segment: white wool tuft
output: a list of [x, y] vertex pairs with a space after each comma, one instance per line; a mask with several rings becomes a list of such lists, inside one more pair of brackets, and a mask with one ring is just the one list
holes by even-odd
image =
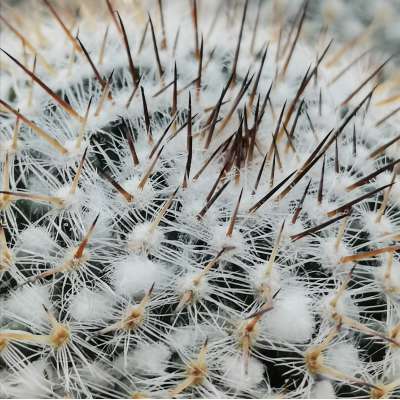
[[19, 320], [24, 322], [29, 326], [30, 324], [39, 325], [48, 322], [48, 316], [43, 306], [49, 308], [51, 304], [49, 290], [47, 287], [36, 285], [24, 286], [14, 292], [6, 302], [5, 308], [6, 308], [8, 314], [14, 318], [18, 317]]
[[92, 290], [88, 288], [84, 288], [72, 298], [70, 309], [71, 316], [78, 321], [96, 321], [101, 320], [110, 316], [112, 311], [112, 298], [106, 293], [96, 290]]
[[[333, 313], [351, 318], [358, 321], [359, 315], [359, 309], [353, 300], [348, 292], [344, 292], [337, 300], [336, 298], [337, 292], [333, 293], [328, 295], [321, 299], [320, 306], [321, 304], [321, 312], [325, 318], [329, 319], [333, 322], [335, 322], [334, 318]], [[335, 307], [332, 307], [331, 301], [335, 299]]]
[[205, 340], [212, 338], [216, 340], [225, 337], [225, 333], [220, 330], [216, 327], [212, 325], [206, 324], [199, 324], [195, 325], [189, 325], [177, 328], [168, 337], [168, 342], [171, 346], [173, 348], [179, 349], [183, 351], [187, 350], [193, 346], [195, 347], [204, 344]]
[[[8, 379], [4, 379], [4, 388], [7, 393], [14, 398], [51, 398], [53, 394], [53, 386], [52, 381], [46, 378], [47, 374], [46, 363], [44, 360], [37, 360], [26, 366], [19, 371], [13, 376]], [[1, 390], [1, 383], [0, 388]]]
[[279, 340], [286, 340], [293, 343], [302, 343], [307, 342], [311, 339], [314, 329], [314, 319], [311, 310], [311, 300], [304, 288], [299, 287], [297, 288], [291, 288], [281, 291], [274, 303], [273, 309], [267, 313], [263, 319], [263, 326], [268, 334]]
[[335, 399], [336, 397], [335, 391], [333, 386], [331, 382], [328, 380], [322, 380], [316, 382], [312, 390], [310, 395], [310, 399]]
[[260, 384], [263, 379], [264, 371], [264, 367], [262, 363], [253, 357], [248, 358], [247, 372], [243, 357], [239, 356], [228, 356], [223, 362], [222, 369], [224, 374], [223, 377], [224, 383], [231, 388], [240, 392], [255, 389]]
[[63, 202], [63, 204], [62, 208], [69, 209], [67, 208], [78, 207], [82, 204], [82, 194], [83, 194], [79, 188], [77, 188], [75, 193], [73, 195], [71, 192], [71, 186], [69, 185], [65, 185], [56, 190], [54, 194], [55, 196], [60, 198]]
[[267, 263], [264, 264], [260, 264], [256, 265], [254, 269], [251, 273], [250, 278], [251, 282], [257, 290], [260, 290], [264, 285], [268, 285], [272, 293], [274, 293], [278, 291], [280, 287], [281, 283], [281, 274], [278, 268], [280, 267], [276, 264], [273, 265], [270, 273], [267, 273]]
[[118, 294], [130, 296], [136, 296], [148, 291], [154, 283], [156, 289], [165, 285], [168, 278], [168, 275], [163, 265], [157, 262], [152, 261], [143, 256], [135, 255], [130, 255], [115, 263], [115, 270], [113, 273], [113, 284]]
[[197, 281], [195, 281], [199, 283], [195, 284], [194, 280], [198, 279], [200, 271], [195, 273], [189, 273], [178, 278], [176, 284], [177, 289], [177, 293], [182, 294], [190, 290], [194, 295], [195, 298], [203, 298], [209, 293], [210, 287], [207, 281], [207, 277], [203, 277]]
[[213, 236], [211, 242], [215, 248], [219, 251], [225, 248], [229, 249], [223, 254], [230, 254], [230, 253], [234, 254], [243, 252], [245, 248], [245, 241], [241, 232], [235, 227], [232, 233], [232, 236], [227, 236], [226, 233], [228, 226], [219, 225], [214, 228]]
[[321, 255], [320, 253], [323, 268], [329, 270], [337, 268], [345, 268], [348, 264], [341, 264], [340, 261], [342, 257], [350, 256], [351, 252], [343, 241], [337, 242], [337, 237], [329, 237], [331, 238], [322, 239], [321, 242]]
[[137, 188], [141, 180], [137, 177], [126, 179], [121, 185], [124, 189], [134, 197], [134, 204], [139, 208], [144, 208], [149, 205], [153, 199], [155, 194], [154, 190], [150, 182], [146, 182], [148, 183], [143, 187], [143, 190]]
[[379, 286], [383, 288], [384, 291], [392, 296], [399, 298], [400, 296], [399, 290], [400, 286], [400, 261], [394, 259], [391, 265], [391, 269], [388, 271], [388, 260], [374, 270], [374, 275], [377, 282]]
[[55, 242], [51, 237], [48, 231], [40, 227], [30, 226], [25, 230], [21, 232], [19, 239], [21, 240], [19, 245], [21, 250], [37, 254], [44, 256], [48, 255], [53, 250], [55, 246]]
[[365, 227], [371, 237], [377, 239], [390, 234], [393, 230], [393, 226], [389, 218], [385, 215], [380, 216], [377, 212], [368, 212], [364, 214], [364, 221]]
[[165, 345], [161, 343], [143, 343], [138, 346], [132, 353], [132, 367], [137, 370], [138, 370], [147, 375], [162, 375], [167, 367], [167, 362], [171, 356], [171, 352], [169, 348]]
[[152, 222], [145, 222], [140, 224], [135, 225], [131, 232], [128, 236], [128, 247], [131, 251], [136, 252], [141, 252], [154, 251], [158, 250], [164, 237], [163, 233], [158, 226], [154, 228]]
[[340, 371], [350, 376], [354, 376], [362, 370], [362, 364], [359, 358], [358, 351], [354, 345], [350, 343], [341, 343], [332, 347], [327, 351], [326, 356], [327, 364]]

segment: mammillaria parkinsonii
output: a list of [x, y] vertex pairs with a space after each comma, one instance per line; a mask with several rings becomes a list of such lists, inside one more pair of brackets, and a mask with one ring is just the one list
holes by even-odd
[[90, 398], [151, 397], [213, 398], [318, 397], [400, 397], [400, 293], [399, 78], [393, 70], [394, 56], [385, 57], [360, 40], [334, 41], [326, 28], [316, 29], [313, 38], [302, 34], [308, 22], [308, 2], [296, 2], [297, 12], [279, 10], [279, 2], [190, 0], [154, 1], [55, 1], [45, 0], [3, 5], [2, 22], [0, 152], [1, 164], [0, 229], [0, 394], [4, 397], [62, 397]]

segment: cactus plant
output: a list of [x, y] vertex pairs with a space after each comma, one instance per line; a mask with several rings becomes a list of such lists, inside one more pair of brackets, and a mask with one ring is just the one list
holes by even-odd
[[2, 12], [0, 115], [0, 218], [0, 393], [2, 397], [140, 398], [188, 398], [343, 397], [380, 398], [400, 396], [400, 238], [399, 79], [394, 69], [395, 57], [371, 50], [365, 36], [331, 38], [331, 29], [309, 18], [313, 6], [307, 1], [282, 8], [282, 2], [189, 0], [153, 1], [42, 1], [5, 3]]

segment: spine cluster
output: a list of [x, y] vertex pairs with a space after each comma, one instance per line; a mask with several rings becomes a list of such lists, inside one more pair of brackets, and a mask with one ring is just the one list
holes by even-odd
[[280, 8], [278, 1], [141, 0], [67, 1], [37, 0], [13, 6], [6, 3], [1, 11], [0, 136], [0, 397], [77, 398], [307, 398], [320, 397], [399, 398], [400, 394], [400, 198], [399, 76], [393, 69], [397, 57], [374, 52], [360, 33], [346, 41], [334, 41], [325, 25], [306, 35], [310, 6], [306, 0], [294, 12]]

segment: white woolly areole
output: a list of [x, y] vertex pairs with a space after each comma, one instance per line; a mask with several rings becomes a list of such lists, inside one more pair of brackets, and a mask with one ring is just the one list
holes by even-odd
[[382, 287], [384, 291], [388, 294], [396, 297], [400, 297], [400, 262], [397, 260], [393, 260], [391, 269], [389, 271], [388, 266], [388, 260], [383, 264], [375, 269], [374, 274], [376, 281], [380, 287]]
[[232, 236], [227, 236], [226, 233], [228, 226], [220, 225], [215, 227], [212, 233], [212, 237], [211, 242], [214, 248], [218, 250], [225, 248], [228, 250], [223, 253], [228, 254], [242, 253], [245, 248], [245, 241], [242, 233], [235, 228], [233, 229]]
[[253, 286], [258, 290], [262, 290], [264, 286], [268, 285], [272, 293], [274, 293], [279, 290], [281, 282], [281, 274], [279, 270], [278, 271], [279, 266], [273, 262], [272, 268], [270, 272], [267, 271], [267, 266], [268, 262], [256, 265], [252, 271], [251, 269], [250, 275], [250, 279]]
[[26, 230], [22, 231], [19, 238], [20, 240], [19, 246], [21, 250], [38, 254], [45, 256], [49, 254], [55, 246], [55, 243], [48, 231], [40, 227], [30, 226]]
[[344, 242], [341, 240], [338, 242], [336, 237], [330, 237], [325, 239], [321, 239], [319, 256], [320, 255], [322, 263], [321, 264], [324, 269], [329, 270], [338, 269], [347, 271], [346, 270], [347, 265], [348, 266], [352, 264], [350, 263], [341, 264], [341, 258], [351, 255], [351, 252]]
[[304, 231], [305, 227], [299, 217], [294, 224], [290, 223], [285, 224], [285, 230], [282, 236], [280, 246], [281, 251], [293, 251], [293, 247], [295, 249], [299, 248], [301, 249], [303, 245], [302, 241], [307, 240], [307, 237], [297, 241], [293, 241], [290, 237]]
[[31, 324], [39, 325], [47, 322], [48, 318], [47, 314], [43, 306], [49, 308], [50, 306], [49, 292], [48, 288], [43, 286], [34, 285], [32, 286], [24, 286], [14, 292], [6, 302], [6, 308], [9, 314], [17, 316], [29, 326]]
[[71, 316], [78, 321], [86, 321], [101, 320], [110, 317], [112, 310], [112, 299], [106, 294], [99, 291], [89, 289], [85, 287], [72, 298], [70, 309]]
[[199, 275], [201, 271], [199, 270], [198, 272], [185, 274], [177, 279], [176, 286], [177, 293], [181, 294], [181, 295], [188, 291], [192, 292], [195, 299], [200, 299], [205, 297], [209, 293], [210, 287], [207, 281], [207, 277], [203, 276], [199, 279]]
[[130, 255], [115, 264], [115, 269], [113, 273], [113, 284], [118, 294], [130, 296], [134, 296], [142, 294], [150, 289], [153, 283], [155, 283], [155, 287], [163, 286], [166, 282], [167, 276], [164, 266], [148, 259], [143, 256], [134, 255]]
[[264, 367], [262, 363], [253, 357], [248, 358], [248, 367], [246, 372], [245, 365], [241, 356], [229, 356], [224, 359], [222, 366], [224, 383], [231, 388], [238, 391], [245, 391], [253, 389], [259, 385], [263, 379]]
[[380, 216], [377, 212], [368, 212], [364, 214], [364, 221], [365, 227], [372, 239], [378, 239], [391, 233], [394, 231], [393, 226], [389, 218], [385, 215]]
[[[391, 381], [397, 379], [398, 376], [400, 376], [400, 348], [394, 348], [389, 356], [389, 360], [390, 360], [387, 365], [387, 368], [385, 372], [386, 377]], [[400, 338], [400, 335], [397, 336]]]
[[293, 343], [301, 343], [308, 342], [312, 336], [314, 328], [314, 319], [310, 307], [311, 300], [304, 289], [300, 287], [285, 290], [280, 292], [277, 298], [274, 302], [274, 306], [272, 310], [267, 312], [263, 320], [263, 326], [267, 334], [271, 335], [277, 339], [286, 340]]
[[127, 240], [128, 249], [134, 252], [139, 252], [156, 251], [159, 249], [164, 236], [161, 230], [157, 225], [155, 228], [151, 222], [143, 222], [145, 223], [140, 223], [134, 226], [130, 234], [128, 235]]
[[360, 372], [362, 368], [362, 364], [359, 358], [358, 352], [354, 345], [350, 343], [341, 343], [329, 348], [326, 354], [326, 361], [328, 365], [349, 376], [353, 376]]
[[55, 191], [54, 196], [59, 197], [63, 202], [63, 207], [61, 208], [70, 208], [75, 206], [79, 207], [82, 203], [82, 196], [83, 194], [79, 188], [76, 189], [75, 193], [71, 193], [71, 186], [69, 185], [65, 185]]
[[182, 351], [186, 351], [193, 346], [200, 346], [204, 343], [207, 338], [212, 338], [216, 340], [226, 335], [222, 331], [215, 326], [207, 324], [198, 324], [196, 325], [189, 325], [181, 327], [176, 328], [171, 334], [168, 338], [168, 343], [174, 348], [179, 349]]
[[164, 344], [160, 343], [141, 343], [132, 353], [132, 368], [138, 370], [147, 375], [162, 375], [165, 371], [167, 367], [167, 362], [171, 356], [171, 352], [169, 348]]
[[149, 205], [154, 198], [155, 192], [151, 183], [151, 181], [147, 181], [142, 190], [138, 186], [141, 180], [137, 177], [133, 177], [124, 181], [121, 185], [126, 191], [134, 197], [133, 203], [134, 203], [136, 207], [140, 208], [144, 208]]
[[336, 174], [330, 174], [330, 180], [327, 179], [327, 189], [331, 192], [336, 196], [340, 198], [345, 198], [345, 199], [350, 196], [346, 190], [347, 187], [353, 183], [353, 180], [348, 174], [344, 173], [338, 174], [334, 173]]
[[314, 386], [311, 392], [310, 397], [312, 399], [335, 399], [336, 397], [335, 391], [333, 386], [331, 382], [330, 381], [325, 379], [326, 380], [317, 381]]
[[[336, 292], [328, 295], [321, 299], [321, 312], [323, 316], [333, 322], [338, 321], [333, 318], [333, 313], [351, 318], [358, 321], [359, 315], [359, 310], [349, 294], [345, 292], [336, 300]], [[333, 299], [337, 301], [334, 308], [331, 303]]]
[[66, 150], [67, 150], [67, 157], [72, 158], [81, 158], [83, 155], [88, 144], [85, 140], [82, 140], [79, 146], [76, 139], [70, 139], [65, 141], [63, 145]]
[[[190, 325], [191, 326], [179, 327], [173, 332], [169, 338], [169, 342], [173, 347], [183, 349], [192, 345], [196, 340], [200, 342], [206, 335], [199, 331], [194, 326]], [[202, 336], [199, 338], [195, 336], [200, 334]]]
[[19, 140], [16, 141], [15, 148], [14, 146], [14, 142], [12, 139], [8, 140], [3, 140], [3, 141], [0, 145], [0, 158], [3, 159], [5, 158], [6, 154], [10, 155], [14, 155], [18, 152], [21, 145], [21, 141]]
[[[196, 186], [194, 186], [192, 191], [190, 190], [183, 192], [182, 197], [182, 207], [181, 212], [179, 217], [183, 222], [188, 223], [193, 223], [194, 219], [203, 208], [206, 204], [204, 199], [202, 197], [202, 191], [198, 191]], [[218, 212], [215, 208], [211, 207], [206, 214], [202, 219], [203, 223], [207, 226], [214, 223], [218, 216]]]
[[[52, 380], [46, 378], [48, 371], [46, 368], [47, 364], [45, 360], [36, 360], [24, 367], [8, 381], [4, 378], [4, 387], [7, 393], [14, 398], [51, 398], [53, 394]], [[1, 389], [1, 382], [0, 387]]]

